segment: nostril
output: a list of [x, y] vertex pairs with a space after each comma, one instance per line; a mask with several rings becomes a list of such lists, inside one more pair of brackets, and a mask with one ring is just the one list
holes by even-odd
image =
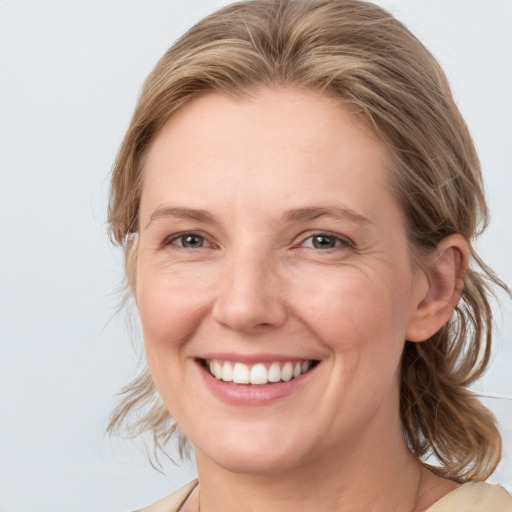
[[253, 301], [249, 303], [243, 301], [225, 300], [221, 300], [214, 306], [213, 313], [213, 317], [217, 322], [225, 327], [235, 331], [253, 333], [279, 327], [283, 324], [286, 318], [286, 313], [284, 307], [276, 302], [275, 304], [270, 303]]
[[222, 283], [217, 291], [217, 298], [213, 306], [212, 316], [217, 322], [230, 329], [241, 332], [256, 332], [277, 327], [283, 324], [286, 318], [286, 309], [283, 294], [284, 283], [277, 283], [278, 276], [270, 269], [265, 255], [254, 256], [254, 251], [246, 252], [239, 249], [236, 253], [236, 261], [229, 261], [232, 265], [230, 273]]

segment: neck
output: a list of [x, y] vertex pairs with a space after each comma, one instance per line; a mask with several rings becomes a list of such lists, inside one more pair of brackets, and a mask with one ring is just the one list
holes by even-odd
[[396, 421], [393, 428], [384, 435], [380, 432], [364, 432], [356, 442], [340, 447], [327, 447], [323, 453], [316, 453], [314, 459], [283, 473], [262, 475], [235, 473], [217, 465], [201, 451], [196, 452], [200, 489], [201, 512], [230, 511], [303, 512], [314, 510], [320, 512], [337, 510], [364, 511], [377, 511], [410, 512], [418, 507], [418, 503], [423, 492], [422, 483], [423, 466], [419, 464], [409, 451], [404, 440], [400, 423]]

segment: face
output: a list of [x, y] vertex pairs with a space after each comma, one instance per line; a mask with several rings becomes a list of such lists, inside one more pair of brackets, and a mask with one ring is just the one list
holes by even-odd
[[294, 90], [262, 90], [252, 98], [238, 101], [216, 93], [192, 101], [167, 123], [154, 141], [145, 164], [137, 256], [135, 296], [143, 328], [148, 363], [157, 388], [178, 425], [195, 446], [198, 459], [236, 472], [259, 473], [285, 471], [329, 457], [339, 456], [368, 439], [396, 429], [398, 422], [399, 361], [416, 306], [424, 293], [424, 282], [412, 271], [402, 214], [386, 183], [386, 165], [391, 161], [385, 148], [359, 119], [328, 97]]

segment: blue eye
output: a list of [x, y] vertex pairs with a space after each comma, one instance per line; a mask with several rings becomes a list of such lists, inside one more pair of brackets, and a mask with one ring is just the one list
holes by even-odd
[[195, 233], [186, 233], [175, 236], [166, 243], [169, 244], [176, 245], [180, 247], [190, 249], [194, 249], [204, 247], [206, 242], [204, 237]]
[[317, 235], [313, 237], [312, 238], [312, 244], [314, 248], [319, 249], [327, 249], [335, 247], [337, 241], [335, 237], [323, 235]]
[[321, 250], [326, 250], [341, 246], [349, 247], [352, 245], [349, 241], [334, 235], [326, 233], [318, 233], [311, 236], [304, 240], [302, 246], [316, 249]]

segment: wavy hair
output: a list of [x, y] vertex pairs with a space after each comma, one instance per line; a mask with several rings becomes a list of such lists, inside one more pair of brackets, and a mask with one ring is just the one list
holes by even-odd
[[[170, 48], [147, 78], [114, 166], [109, 211], [112, 238], [119, 243], [138, 228], [144, 157], [162, 126], [178, 109], [199, 95], [217, 91], [237, 97], [249, 96], [264, 87], [292, 87], [330, 95], [368, 122], [395, 157], [389, 171], [390, 183], [404, 214], [413, 260], [418, 263], [446, 236], [459, 232], [470, 245], [470, 266], [465, 275], [463, 293], [450, 321], [425, 343], [405, 343], [401, 372], [400, 411], [406, 440], [412, 453], [436, 474], [459, 481], [487, 479], [500, 460], [501, 440], [494, 416], [467, 387], [483, 374], [490, 358], [492, 325], [491, 294], [495, 285], [508, 289], [477, 255], [471, 243], [484, 229], [488, 220], [479, 162], [469, 131], [453, 99], [447, 79], [435, 59], [415, 36], [385, 10], [360, 0], [251, 0], [227, 6], [199, 22]], [[156, 447], [163, 450], [177, 428], [157, 393], [147, 369], [126, 387], [108, 426], [111, 431], [125, 429], [129, 434], [151, 431]], [[125, 245], [128, 282], [132, 288], [136, 279], [134, 243]], [[426, 463], [433, 455], [438, 462], [433, 466]], [[181, 449], [186, 441], [181, 437]]]

